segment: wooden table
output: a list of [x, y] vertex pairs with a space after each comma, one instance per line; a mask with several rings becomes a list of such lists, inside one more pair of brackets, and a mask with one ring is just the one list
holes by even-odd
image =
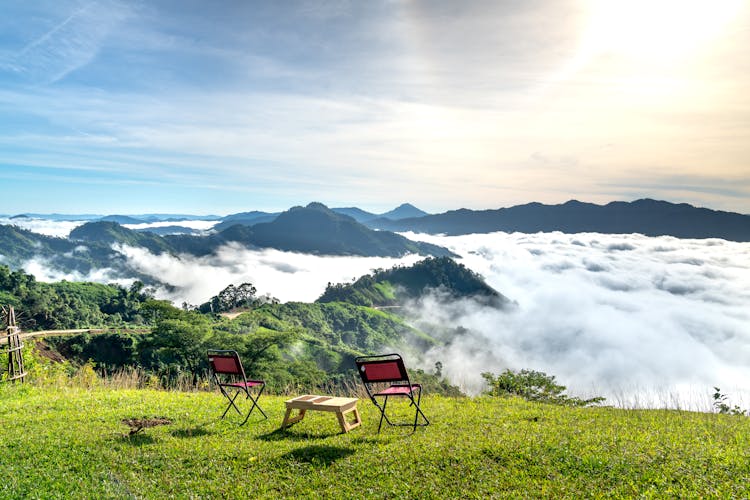
[[[313, 411], [335, 412], [343, 433], [348, 432], [361, 424], [361, 419], [357, 407], [358, 399], [354, 398], [335, 397], [314, 395], [304, 395], [285, 401], [286, 409], [286, 413], [281, 428], [283, 429], [302, 420], [308, 410]], [[353, 422], [348, 422], [345, 415], [349, 413], [353, 413], [355, 418]], [[298, 415], [291, 417], [292, 411], [298, 409]]]

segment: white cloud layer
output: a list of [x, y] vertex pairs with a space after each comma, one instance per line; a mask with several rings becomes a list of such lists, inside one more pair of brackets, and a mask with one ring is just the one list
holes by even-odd
[[[46, 282], [71, 281], [82, 282], [80, 281], [103, 283], [115, 283], [126, 287], [131, 285], [136, 279], [118, 276], [117, 271], [110, 268], [93, 269], [87, 274], [75, 271], [71, 272], [67, 272], [56, 269], [45, 259], [36, 257], [25, 262], [23, 267], [25, 272], [31, 274], [39, 281]], [[86, 247], [77, 247], [76, 251], [80, 251]]]
[[0, 224], [5, 225], [14, 225], [33, 232], [49, 236], [58, 237], [67, 237], [73, 229], [85, 223], [87, 221], [57, 221], [45, 219], [31, 218], [15, 218], [13, 219], [0, 217]]
[[165, 254], [155, 255], [142, 248], [126, 247], [118, 248], [128, 259], [129, 265], [141, 273], [152, 276], [173, 286], [171, 290], [161, 289], [157, 291], [158, 296], [179, 304], [184, 301], [193, 304], [203, 303], [230, 284], [253, 283], [261, 294], [269, 294], [283, 301], [301, 301], [312, 302], [322, 294], [328, 282], [334, 283], [351, 281], [376, 268], [389, 268], [399, 263], [411, 264], [420, 259], [417, 255], [400, 258], [319, 256], [280, 251], [272, 249], [250, 250], [236, 244], [231, 244], [220, 248], [216, 255], [201, 257], [182, 255], [178, 257]]
[[124, 224], [123, 226], [129, 229], [136, 230], [152, 228], [159, 228], [177, 226], [184, 227], [201, 231], [207, 231], [220, 222], [221, 221], [197, 220], [189, 220], [185, 221], [165, 221], [131, 224]]
[[750, 391], [750, 244], [715, 240], [681, 240], [670, 237], [651, 238], [639, 235], [624, 235], [539, 233], [534, 235], [497, 233], [454, 237], [409, 236], [447, 246], [464, 257], [464, 264], [483, 275], [490, 285], [519, 303], [513, 312], [492, 311], [469, 303], [454, 303], [449, 306], [432, 298], [424, 300], [417, 312], [427, 321], [440, 324], [449, 320], [468, 329], [468, 333], [426, 355], [426, 368], [441, 360], [445, 374], [471, 392], [481, 388], [481, 371], [499, 373], [505, 369], [536, 369], [554, 375], [576, 395], [604, 394], [613, 404], [710, 408], [710, 390], [714, 385], [747, 401]]

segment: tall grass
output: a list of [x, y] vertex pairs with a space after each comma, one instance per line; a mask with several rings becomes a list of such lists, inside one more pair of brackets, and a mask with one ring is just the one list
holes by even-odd
[[[62, 363], [39, 357], [30, 344], [24, 355], [30, 382], [37, 385], [60, 387], [100, 387], [112, 389], [148, 389], [187, 392], [215, 390], [208, 372], [196, 378], [184, 372], [159, 376], [137, 367], [126, 367], [113, 371], [97, 368], [89, 363], [77, 367], [67, 362]], [[607, 399], [602, 405], [622, 409], [664, 409], [694, 411], [710, 413], [717, 411], [713, 396], [714, 388], [709, 386], [686, 386], [675, 388], [637, 386], [619, 386], [615, 390], [603, 391], [592, 388], [577, 392], [569, 391], [588, 399], [605, 393]], [[365, 398], [367, 394], [356, 374], [312, 387], [293, 383], [278, 386], [268, 386], [265, 393], [285, 396], [309, 393]], [[741, 387], [731, 387], [721, 392], [727, 396], [726, 403], [746, 410], [750, 410], [750, 391]]]

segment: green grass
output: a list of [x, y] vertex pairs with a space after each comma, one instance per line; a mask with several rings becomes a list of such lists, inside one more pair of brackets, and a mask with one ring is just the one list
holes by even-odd
[[[682, 497], [747, 498], [750, 494], [750, 421], [747, 417], [660, 410], [624, 410], [608, 408], [571, 408], [530, 403], [519, 399], [426, 397], [422, 406], [433, 424], [414, 433], [408, 428], [387, 428], [376, 434], [378, 413], [368, 401], [360, 401], [363, 426], [341, 435], [334, 415], [314, 412], [286, 431], [278, 431], [284, 412], [284, 397], [261, 397], [268, 421], [254, 414], [244, 427], [237, 413], [218, 420], [224, 404], [219, 393], [36, 387], [36, 385], [0, 385], [0, 471], [0, 498], [276, 498], [280, 497], [381, 498], [481, 498]], [[169, 418], [173, 424], [150, 428], [130, 437], [122, 419], [143, 416]]]

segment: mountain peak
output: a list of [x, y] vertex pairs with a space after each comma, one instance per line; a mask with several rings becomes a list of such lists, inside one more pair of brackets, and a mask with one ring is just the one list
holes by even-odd
[[394, 209], [388, 212], [381, 214], [381, 217], [393, 220], [397, 220], [409, 218], [423, 217], [430, 214], [421, 210], [409, 203], [403, 203]]
[[447, 249], [433, 245], [412, 241], [402, 236], [386, 231], [375, 231], [359, 223], [350, 216], [332, 211], [326, 206], [316, 201], [304, 207], [299, 206], [282, 213], [272, 222], [256, 224], [252, 229], [252, 243], [258, 246], [279, 248], [284, 250], [311, 253], [339, 255], [390, 256], [396, 257], [412, 253], [439, 255], [453, 255]]
[[312, 209], [324, 211], [330, 211], [330, 210], [327, 206], [322, 203], [318, 202], [311, 202], [304, 208], [311, 209]]

